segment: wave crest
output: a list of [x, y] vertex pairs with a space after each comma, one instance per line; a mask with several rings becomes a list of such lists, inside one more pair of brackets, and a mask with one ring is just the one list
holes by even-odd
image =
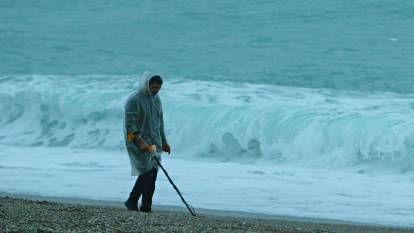
[[[384, 162], [398, 166], [413, 167], [414, 149], [414, 121], [413, 96], [384, 93], [369, 94], [363, 93], [340, 92], [336, 90], [309, 89], [240, 83], [195, 81], [175, 79], [166, 82], [161, 92], [165, 114], [167, 135], [176, 153], [184, 157], [206, 157], [223, 161], [227, 160], [254, 162], [259, 160], [327, 166], [346, 166], [368, 163]], [[59, 146], [83, 148], [97, 148], [109, 150], [124, 150], [122, 131], [124, 102], [128, 96], [136, 87], [137, 78], [130, 76], [61, 76], [27, 75], [28, 76], [0, 77], [0, 109], [2, 113], [0, 117], [0, 144], [20, 146]]]

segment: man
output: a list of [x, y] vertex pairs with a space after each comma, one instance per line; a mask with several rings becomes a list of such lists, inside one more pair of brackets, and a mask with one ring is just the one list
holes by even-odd
[[130, 160], [131, 168], [131, 175], [138, 177], [134, 186], [125, 205], [128, 210], [138, 211], [138, 201], [142, 194], [141, 205], [139, 209], [144, 212], [151, 212], [152, 199], [155, 189], [155, 182], [157, 175], [158, 165], [152, 157], [157, 157], [161, 162], [161, 155], [162, 151], [170, 153], [171, 151], [165, 136], [162, 106], [158, 93], [162, 86], [163, 81], [159, 75], [152, 74], [146, 71], [142, 76], [140, 86], [138, 91], [134, 93], [129, 97], [125, 106], [125, 122], [124, 133], [126, 145]]

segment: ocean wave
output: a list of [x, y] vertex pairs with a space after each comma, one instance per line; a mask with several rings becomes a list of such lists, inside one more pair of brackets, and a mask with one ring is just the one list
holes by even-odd
[[[269, 161], [275, 163], [298, 163], [315, 166], [349, 166], [382, 162], [410, 169], [414, 168], [414, 96], [388, 93], [375, 93], [347, 92], [335, 90], [298, 88], [241, 83], [209, 81], [194, 81], [186, 79], [167, 80], [161, 92], [165, 114], [167, 136], [176, 154], [183, 157], [208, 158], [221, 161], [237, 161], [244, 162]], [[0, 76], [0, 144], [18, 146], [34, 146], [88, 148], [111, 150], [124, 150], [122, 131], [124, 103], [130, 93], [136, 89], [138, 78], [134, 76], [65, 76], [43, 75]]]

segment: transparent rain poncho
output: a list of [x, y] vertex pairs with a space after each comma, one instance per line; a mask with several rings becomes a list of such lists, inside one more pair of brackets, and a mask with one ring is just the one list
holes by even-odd
[[[156, 156], [161, 161], [162, 144], [163, 145], [167, 143], [164, 131], [164, 122], [161, 101], [158, 95], [159, 94], [153, 95], [149, 88], [149, 82], [152, 77], [156, 75], [145, 71], [141, 78], [139, 89], [138, 91], [130, 95], [125, 106], [124, 136], [126, 143], [126, 147], [129, 155], [131, 166], [131, 176], [137, 176], [150, 170], [154, 167], [158, 170], [158, 166], [153, 157]], [[154, 144], [157, 149], [157, 153], [142, 152], [133, 141], [128, 141], [127, 133], [133, 132], [136, 136], [140, 136], [148, 145]]]

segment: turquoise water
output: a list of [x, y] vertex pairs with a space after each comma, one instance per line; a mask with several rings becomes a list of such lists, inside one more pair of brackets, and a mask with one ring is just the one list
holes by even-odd
[[[326, 89], [318, 89], [225, 82], [225, 88], [223, 82], [170, 79], [164, 85], [160, 93], [163, 103], [167, 138], [174, 149], [175, 157], [190, 159], [198, 158], [222, 162], [230, 161], [246, 163], [265, 161], [267, 165], [292, 164], [304, 167], [340, 168], [368, 166], [377, 172], [391, 169], [402, 175], [414, 170], [414, 95], [389, 93], [378, 93], [374, 94]], [[3, 146], [28, 147], [68, 148], [75, 151], [79, 149], [98, 149], [116, 152], [125, 150], [123, 132], [123, 106], [129, 94], [137, 88], [137, 79], [133, 76], [68, 76], [46, 75], [12, 75], [0, 77], [0, 151]]]
[[[75, 0], [69, 1], [43, 0], [0, 0], [0, 190], [48, 196], [65, 196], [123, 201], [134, 181], [128, 184], [129, 166], [122, 133], [125, 99], [136, 89], [139, 76], [146, 70], [160, 73], [166, 79], [160, 94], [163, 102], [166, 134], [173, 151], [172, 157], [165, 157], [164, 164], [191, 204], [200, 208], [231, 210], [271, 214], [413, 226], [414, 130], [414, 1], [404, 0], [279, 0], [228, 0], [192, 1], [188, 0], [134, 1]], [[182, 205], [169, 184], [160, 179], [154, 204]], [[206, 199], [204, 193], [216, 193]]]
[[0, 144], [16, 146], [37, 146], [123, 150], [122, 123], [124, 101], [134, 89], [141, 73], [146, 70], [160, 73], [166, 80], [161, 96], [164, 102], [167, 135], [179, 156], [211, 158], [222, 161], [232, 160], [246, 162], [264, 160], [276, 164], [283, 162], [326, 167], [343, 167], [369, 164], [380, 169], [385, 164], [402, 173], [414, 170], [414, 14], [414, 2], [408, 1], [220, 1], [216, 0], [199, 3], [191, 1], [69, 1], [4, 1], [0, 2], [0, 100]]
[[367, 0], [363, 1], [221, 1], [215, 0], [202, 2], [186, 1], [70, 1], [17, 1], [1, 0], [0, 5], [0, 75], [21, 75], [40, 74], [63, 75], [135, 75], [147, 70], [159, 72], [167, 77], [197, 80], [230, 81], [248, 83], [256, 83], [300, 87], [340, 89], [346, 90], [414, 93], [414, 1]]

